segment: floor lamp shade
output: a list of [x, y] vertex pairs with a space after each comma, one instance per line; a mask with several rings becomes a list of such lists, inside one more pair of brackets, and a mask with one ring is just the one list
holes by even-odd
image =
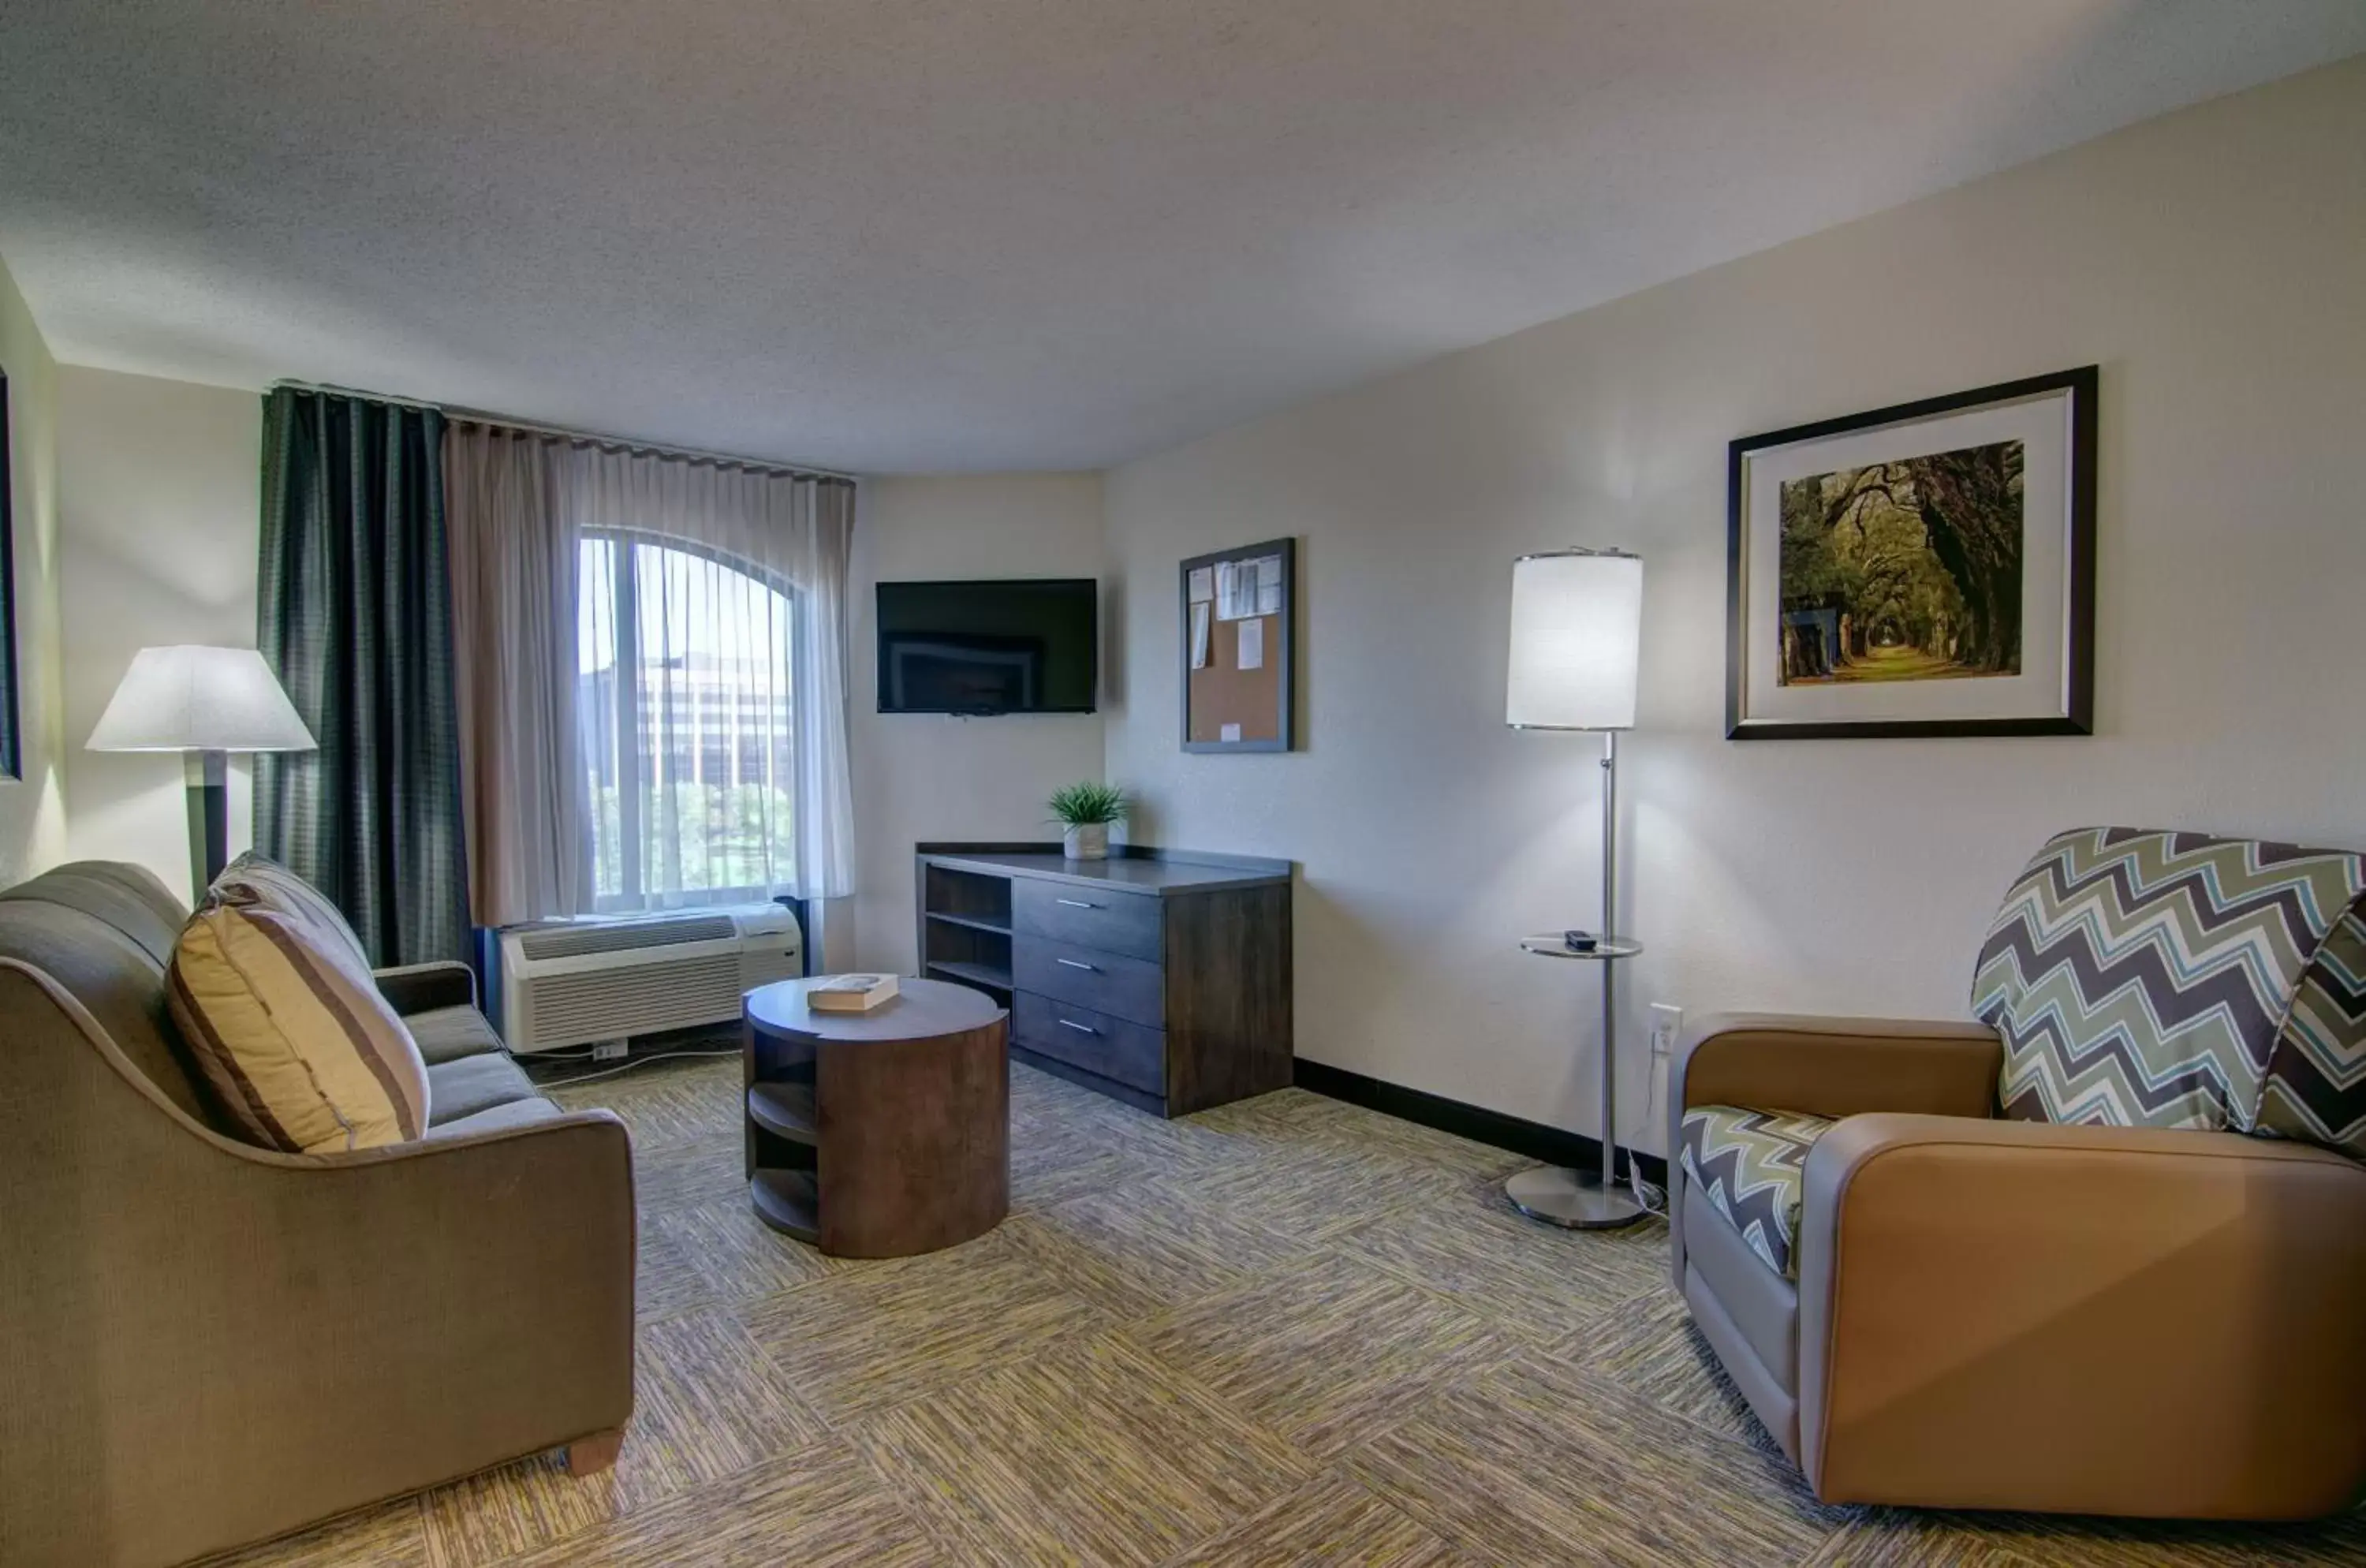
[[192, 899], [199, 899], [226, 863], [228, 753], [313, 750], [316, 741], [258, 650], [181, 644], [139, 649], [86, 743], [91, 750], [118, 752], [179, 752], [185, 758]]
[[254, 649], [183, 645], [140, 649], [88, 739], [88, 750], [103, 751], [279, 751], [313, 750], [316, 742], [259, 652]]
[[1522, 557], [1515, 562], [1505, 722], [1520, 728], [1605, 730], [1633, 728], [1636, 711], [1642, 590], [1642, 562], [1621, 552], [1575, 550]]

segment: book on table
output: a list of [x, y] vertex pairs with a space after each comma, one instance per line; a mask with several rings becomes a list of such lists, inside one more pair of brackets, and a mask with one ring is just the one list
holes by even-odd
[[898, 989], [896, 976], [891, 974], [852, 974], [828, 977], [809, 987], [806, 998], [809, 1009], [827, 1011], [867, 1011], [896, 997]]

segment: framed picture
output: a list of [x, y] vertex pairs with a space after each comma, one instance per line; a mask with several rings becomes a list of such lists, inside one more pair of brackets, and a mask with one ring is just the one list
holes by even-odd
[[1290, 750], [1293, 743], [1295, 549], [1290, 537], [1189, 558], [1180, 565], [1183, 749], [1186, 752], [1270, 752]]
[[2097, 369], [2092, 366], [1735, 440], [1729, 449], [1729, 739], [2090, 734], [2091, 730]]
[[21, 780], [23, 768], [18, 695], [18, 664], [15, 611], [12, 492], [8, 384], [5, 369], [0, 369], [0, 779]]

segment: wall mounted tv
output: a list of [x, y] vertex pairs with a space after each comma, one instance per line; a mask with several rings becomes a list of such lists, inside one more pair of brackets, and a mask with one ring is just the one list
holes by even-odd
[[1093, 579], [880, 581], [876, 588], [879, 712], [975, 715], [1093, 712], [1097, 704], [1097, 581]]

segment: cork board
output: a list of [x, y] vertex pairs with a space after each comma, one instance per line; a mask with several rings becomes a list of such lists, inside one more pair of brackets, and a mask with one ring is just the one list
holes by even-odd
[[1197, 557], [1181, 563], [1180, 662], [1183, 674], [1183, 750], [1189, 752], [1265, 752], [1289, 750], [1292, 746], [1293, 637], [1295, 593], [1295, 540], [1285, 538]]

